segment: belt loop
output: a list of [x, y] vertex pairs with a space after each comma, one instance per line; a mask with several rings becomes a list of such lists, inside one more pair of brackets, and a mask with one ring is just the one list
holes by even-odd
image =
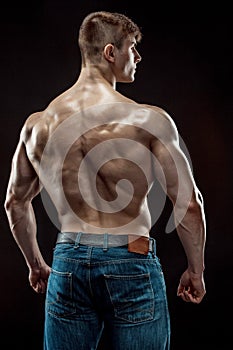
[[107, 251], [108, 243], [108, 233], [104, 233], [103, 242], [103, 251]]
[[79, 248], [81, 236], [82, 234], [82, 232], [78, 232], [77, 235], [76, 240], [75, 238], [75, 243], [74, 247], [75, 249]]
[[150, 238], [152, 241], [152, 254], [154, 258], [156, 255], [156, 242], [154, 238]]

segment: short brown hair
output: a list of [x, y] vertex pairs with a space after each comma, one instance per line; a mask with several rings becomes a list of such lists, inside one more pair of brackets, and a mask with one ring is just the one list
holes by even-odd
[[79, 33], [79, 37], [78, 41], [83, 61], [87, 59], [94, 63], [99, 61], [102, 51], [106, 45], [110, 43], [115, 45], [119, 49], [120, 49], [124, 39], [130, 34], [134, 35], [137, 42], [141, 42], [142, 34], [137, 24], [136, 24], [128, 17], [122, 14], [103, 11], [99, 11], [91, 13], [85, 17], [80, 27]]

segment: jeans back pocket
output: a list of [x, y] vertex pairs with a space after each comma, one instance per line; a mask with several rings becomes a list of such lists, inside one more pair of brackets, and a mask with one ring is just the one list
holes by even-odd
[[72, 297], [72, 274], [68, 272], [62, 272], [56, 271], [52, 269], [49, 279], [46, 298], [46, 311], [51, 314], [57, 317], [66, 317], [75, 313], [76, 311]]
[[145, 274], [131, 275], [109, 275], [105, 274], [104, 277], [109, 296], [114, 309], [114, 313], [116, 318], [129, 322], [133, 323], [137, 323], [152, 320], [154, 316], [154, 294], [150, 278], [150, 273]]

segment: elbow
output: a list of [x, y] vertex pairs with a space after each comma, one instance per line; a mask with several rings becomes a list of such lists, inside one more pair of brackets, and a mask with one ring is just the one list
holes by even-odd
[[4, 203], [4, 208], [7, 213], [10, 209], [12, 201], [9, 197], [10, 196], [7, 196]]
[[15, 231], [15, 226], [27, 215], [28, 209], [28, 202], [23, 201], [18, 199], [15, 195], [11, 193], [12, 194], [8, 194], [5, 200], [4, 205], [5, 211], [9, 222], [10, 228], [13, 234]]
[[188, 202], [187, 204], [188, 210], [190, 210], [192, 212], [198, 211], [203, 209], [204, 204], [202, 195], [198, 188], [196, 186], [194, 187]]
[[193, 213], [198, 212], [199, 212], [201, 207], [199, 202], [195, 200], [191, 200], [188, 205], [188, 211]]
[[182, 213], [186, 212], [187, 213], [196, 216], [200, 216], [198, 215], [204, 216], [204, 212], [203, 199], [200, 193], [195, 191], [195, 192], [192, 193], [191, 198], [180, 197], [175, 204], [176, 209], [179, 213], [181, 212]]
[[202, 197], [198, 196], [193, 196], [190, 201], [187, 207], [187, 212], [196, 216], [199, 216], [204, 217], [204, 212], [203, 201]]
[[192, 211], [196, 211], [203, 210], [204, 202], [203, 203], [203, 198], [201, 193], [197, 188], [193, 193], [192, 197], [189, 204], [189, 209]]
[[13, 195], [7, 195], [7, 196], [4, 203], [4, 208], [6, 213], [9, 213], [12, 209], [12, 208], [14, 205], [15, 199]]
[[11, 193], [7, 195], [4, 204], [4, 208], [6, 213], [9, 214], [16, 208], [21, 207], [23, 203], [12, 193]]

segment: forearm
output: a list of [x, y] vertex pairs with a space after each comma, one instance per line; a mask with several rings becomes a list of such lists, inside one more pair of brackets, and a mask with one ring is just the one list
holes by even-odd
[[[203, 208], [200, 204], [195, 202], [190, 205], [189, 206], [186, 213], [181, 221], [177, 225], [176, 229], [179, 237], [184, 248], [187, 258], [188, 263], [188, 267], [191, 272], [199, 274], [203, 272], [204, 268], [204, 253], [206, 237], [206, 229], [205, 218]], [[177, 215], [178, 216], [175, 212], [175, 219]]]
[[39, 248], [36, 235], [37, 235], [37, 227], [33, 207], [31, 202], [27, 202], [21, 203], [20, 201], [12, 200], [10, 202], [6, 203], [5, 207], [10, 227], [14, 238], [22, 253], [29, 268], [39, 267], [44, 264], [44, 261]]

